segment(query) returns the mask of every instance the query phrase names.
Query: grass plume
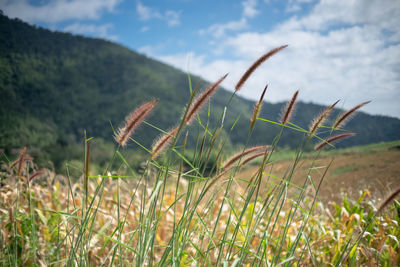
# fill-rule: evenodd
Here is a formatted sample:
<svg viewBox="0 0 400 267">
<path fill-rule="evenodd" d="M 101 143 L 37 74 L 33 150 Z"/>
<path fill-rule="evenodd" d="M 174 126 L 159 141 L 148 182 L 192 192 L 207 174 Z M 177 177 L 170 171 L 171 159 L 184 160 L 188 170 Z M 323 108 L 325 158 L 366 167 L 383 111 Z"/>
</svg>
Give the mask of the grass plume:
<svg viewBox="0 0 400 267">
<path fill-rule="evenodd" d="M 378 213 L 382 211 L 400 192 L 400 187 L 399 187 L 397 188 L 391 192 L 389 196 L 380 204 L 379 208 L 378 208 L 376 213 Z"/>
<path fill-rule="evenodd" d="M 339 100 L 327 108 L 317 117 L 313 120 L 309 130 L 311 136 L 316 133 L 316 132 L 321 125 L 323 124 L 330 114 L 335 106 L 340 100 Z"/>
<path fill-rule="evenodd" d="M 238 82 L 235 87 L 235 91 L 239 91 L 247 80 L 256 69 L 264 62 L 268 59 L 275 54 L 288 46 L 289 45 L 285 45 L 278 47 L 271 50 L 270 51 L 259 58 L 251 65 L 243 75 Z"/>
<path fill-rule="evenodd" d="M 354 133 L 345 133 L 337 135 L 336 135 L 329 138 L 325 141 L 321 142 L 314 147 L 314 150 L 318 150 L 325 146 L 326 145 L 338 140 L 352 136 L 357 135 Z"/>
<path fill-rule="evenodd" d="M 159 100 L 157 98 L 156 100 L 150 101 L 143 104 L 139 107 L 133 111 L 126 117 L 124 126 L 122 128 L 118 129 L 115 139 L 120 146 L 123 147 L 125 146 L 129 138 L 132 134 L 133 132 L 155 107 Z"/>
<path fill-rule="evenodd" d="M 215 92 L 222 81 L 226 78 L 228 74 L 223 75 L 218 81 L 211 85 L 197 97 L 189 108 L 186 115 L 184 119 L 185 124 L 188 124 L 193 121 L 194 118 L 204 104 Z"/>
<path fill-rule="evenodd" d="M 254 126 L 255 122 L 261 111 L 263 99 L 266 91 L 268 87 L 268 84 L 267 84 L 264 89 L 257 104 L 254 107 L 253 113 L 251 117 L 250 124 L 250 129 L 252 130 Z"/>
<path fill-rule="evenodd" d="M 285 108 L 285 112 L 284 112 L 282 117 L 281 120 L 281 124 L 285 124 L 284 125 L 289 121 L 293 114 L 294 109 L 296 102 L 299 91 L 296 91 L 293 96 L 292 98 L 287 104 Z"/>
<path fill-rule="evenodd" d="M 162 151 L 171 141 L 173 137 L 177 134 L 179 127 L 175 127 L 167 133 L 163 135 L 153 144 L 152 148 L 152 152 L 151 159 L 154 159 L 158 157 L 158 156 Z"/>
<path fill-rule="evenodd" d="M 268 146 L 264 145 L 260 146 L 257 146 L 251 147 L 245 150 L 234 155 L 225 161 L 223 165 L 223 169 L 227 169 L 231 166 L 237 161 L 243 157 L 252 153 L 261 151 L 262 149 L 264 154 L 266 149 L 268 149 Z"/>
<path fill-rule="evenodd" d="M 365 105 L 371 102 L 372 101 L 366 101 L 356 106 L 344 113 L 338 118 L 334 124 L 333 128 L 339 128 L 343 126 L 351 117 L 356 111 Z"/>
<path fill-rule="evenodd" d="M 241 167 L 245 165 L 249 162 L 259 157 L 264 156 L 266 152 L 268 152 L 268 149 L 266 149 L 266 151 L 262 151 L 249 156 L 243 160 L 241 164 L 240 165 Z"/>
</svg>

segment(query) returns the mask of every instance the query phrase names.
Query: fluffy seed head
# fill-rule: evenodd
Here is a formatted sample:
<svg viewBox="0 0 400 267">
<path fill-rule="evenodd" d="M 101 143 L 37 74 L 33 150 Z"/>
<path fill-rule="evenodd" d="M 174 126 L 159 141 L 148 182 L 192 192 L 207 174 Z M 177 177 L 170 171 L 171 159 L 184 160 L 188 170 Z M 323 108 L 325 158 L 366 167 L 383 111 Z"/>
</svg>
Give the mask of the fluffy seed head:
<svg viewBox="0 0 400 267">
<path fill-rule="evenodd" d="M 310 135 L 313 135 L 317 130 L 325 121 L 330 114 L 334 107 L 340 100 L 339 100 L 324 110 L 319 116 L 314 119 L 309 129 Z"/>
<path fill-rule="evenodd" d="M 261 151 L 263 152 L 259 152 L 250 156 L 246 158 L 245 158 L 241 164 L 241 166 L 243 166 L 247 164 L 249 162 L 261 156 L 265 155 L 265 151 Z"/>
<path fill-rule="evenodd" d="M 267 84 L 264 89 L 258 102 L 254 107 L 253 113 L 250 122 L 250 129 L 253 129 L 255 122 L 259 115 L 262 107 L 262 104 L 265 93 L 268 87 L 268 84 Z"/>
<path fill-rule="evenodd" d="M 246 81 L 255 70 L 256 69 L 264 62 L 272 56 L 281 50 L 287 47 L 287 45 L 283 45 L 283 46 L 278 47 L 271 50 L 267 53 L 265 54 L 255 61 L 243 75 L 236 85 L 235 87 L 235 91 L 239 91 L 242 87 Z"/>
<path fill-rule="evenodd" d="M 123 127 L 118 129 L 115 139 L 120 146 L 125 146 L 129 138 L 132 134 L 133 132 L 155 107 L 159 100 L 155 99 L 157 100 L 150 101 L 143 104 L 139 107 L 133 111 L 126 117 L 124 126 Z"/>
<path fill-rule="evenodd" d="M 364 102 L 356 106 L 344 113 L 338 118 L 334 124 L 333 128 L 338 128 L 344 126 L 344 125 L 351 117 L 356 111 L 365 105 L 371 102 L 372 101 L 366 101 L 368 102 Z"/>
<path fill-rule="evenodd" d="M 177 132 L 178 132 L 179 126 L 178 126 L 169 131 L 168 133 L 163 135 L 153 144 L 152 148 L 152 152 L 151 159 L 156 159 L 163 149 L 171 142 L 172 138 L 176 136 Z"/>
<path fill-rule="evenodd" d="M 260 146 L 257 146 L 251 147 L 245 150 L 234 155 L 224 162 L 223 167 L 225 169 L 229 168 L 231 166 L 237 161 L 243 157 L 250 154 L 254 152 L 263 151 L 264 154 L 267 149 L 268 149 L 268 146 L 264 145 Z"/>
<path fill-rule="evenodd" d="M 34 174 L 29 177 L 28 182 L 32 182 L 34 178 L 38 177 L 39 176 L 44 174 L 45 172 L 43 169 L 41 170 L 39 170 L 34 173 Z"/>
<path fill-rule="evenodd" d="M 357 135 L 354 133 L 345 133 L 341 134 L 338 135 L 334 136 L 333 136 L 329 138 L 325 141 L 322 142 L 318 144 L 314 147 L 315 150 L 319 150 L 320 149 L 329 143 L 329 144 L 337 140 L 352 136 Z"/>
<path fill-rule="evenodd" d="M 283 115 L 281 119 L 281 123 L 283 124 L 286 124 L 290 119 L 293 113 L 297 98 L 299 91 L 296 91 L 293 96 L 292 98 L 287 104 L 285 108 L 285 113 L 284 111 Z"/>
<path fill-rule="evenodd" d="M 378 213 L 386 207 L 400 192 L 400 187 L 398 187 L 398 188 L 391 192 L 391 193 L 382 203 L 379 207 L 377 211 L 377 213 Z"/>
<path fill-rule="evenodd" d="M 211 85 L 196 98 L 189 108 L 186 115 L 184 119 L 185 124 L 189 124 L 195 117 L 196 115 L 200 110 L 203 105 L 215 92 L 222 81 L 226 78 L 228 74 L 225 74 L 225 75 L 218 80 L 218 81 Z"/>
</svg>

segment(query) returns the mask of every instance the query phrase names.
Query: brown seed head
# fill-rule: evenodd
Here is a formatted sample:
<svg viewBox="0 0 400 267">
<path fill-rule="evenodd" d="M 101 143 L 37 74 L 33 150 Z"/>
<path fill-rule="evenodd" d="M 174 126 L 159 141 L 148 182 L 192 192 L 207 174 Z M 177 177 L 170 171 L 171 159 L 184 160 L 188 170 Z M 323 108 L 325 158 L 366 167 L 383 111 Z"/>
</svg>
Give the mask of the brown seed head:
<svg viewBox="0 0 400 267">
<path fill-rule="evenodd" d="M 189 108 L 186 115 L 184 119 L 185 124 L 189 124 L 195 117 L 196 115 L 200 110 L 203 105 L 215 92 L 222 81 L 226 78 L 228 74 L 225 74 L 225 75 L 218 80 L 218 81 L 211 85 L 197 97 Z"/>
<path fill-rule="evenodd" d="M 314 119 L 309 129 L 310 135 L 313 135 L 317 130 L 325 121 L 330 114 L 334 107 L 340 100 L 339 100 L 324 110 L 319 116 Z"/>
<path fill-rule="evenodd" d="M 378 213 L 386 207 L 400 192 L 400 187 L 398 187 L 398 188 L 391 192 L 391 193 L 382 203 L 379 207 L 377 211 L 377 213 Z"/>
<path fill-rule="evenodd" d="M 250 129 L 253 129 L 255 122 L 259 115 L 261 111 L 263 99 L 266 91 L 268 87 L 268 84 L 267 84 L 264 89 L 258 102 L 254 107 L 253 113 L 250 122 Z"/>
<path fill-rule="evenodd" d="M 176 135 L 178 131 L 179 127 L 180 126 L 178 126 L 169 131 L 168 133 L 163 135 L 153 144 L 152 148 L 152 152 L 151 159 L 156 159 L 161 152 L 172 140 Z"/>
<path fill-rule="evenodd" d="M 342 126 L 347 122 L 356 111 L 365 105 L 371 102 L 372 101 L 366 101 L 368 102 L 364 102 L 356 106 L 344 113 L 338 118 L 334 124 L 333 128 L 338 128 Z"/>
<path fill-rule="evenodd" d="M 296 91 L 293 96 L 291 100 L 287 103 L 285 110 L 281 119 L 281 124 L 286 124 L 290 119 L 293 113 L 297 98 L 299 91 Z"/>
<path fill-rule="evenodd" d="M 326 145 L 331 143 L 337 140 L 352 136 L 357 135 L 354 133 L 345 133 L 341 134 L 338 135 L 334 136 L 333 136 L 329 138 L 325 141 L 322 142 L 318 144 L 314 147 L 315 150 L 319 150 L 320 149 Z"/>
<path fill-rule="evenodd" d="M 32 182 L 34 178 L 38 177 L 39 176 L 44 174 L 45 173 L 44 169 L 43 169 L 36 171 L 34 174 L 29 177 L 28 182 Z"/>
<path fill-rule="evenodd" d="M 287 47 L 287 45 L 283 45 L 283 46 L 278 47 L 269 51 L 269 52 L 265 54 L 255 61 L 243 75 L 236 85 L 235 87 L 235 91 L 239 91 L 246 81 L 255 70 L 256 69 L 264 62 L 272 56 L 281 50 Z"/>
<path fill-rule="evenodd" d="M 263 152 L 259 152 L 248 157 L 244 159 L 240 165 L 243 166 L 247 164 L 249 162 L 261 156 L 265 155 L 265 151 L 261 151 Z"/>
<path fill-rule="evenodd" d="M 254 152 L 262 151 L 264 154 L 268 147 L 269 146 L 263 145 L 261 146 L 257 146 L 251 147 L 245 150 L 234 155 L 224 162 L 223 167 L 223 169 L 227 169 L 231 166 L 237 161 L 243 157 L 250 154 Z"/>
<path fill-rule="evenodd" d="M 149 114 L 154 108 L 158 102 L 158 100 L 154 100 L 145 103 L 133 111 L 126 117 L 124 126 L 118 130 L 115 139 L 120 146 L 125 146 L 129 138 L 133 132 L 140 124 Z"/>
</svg>

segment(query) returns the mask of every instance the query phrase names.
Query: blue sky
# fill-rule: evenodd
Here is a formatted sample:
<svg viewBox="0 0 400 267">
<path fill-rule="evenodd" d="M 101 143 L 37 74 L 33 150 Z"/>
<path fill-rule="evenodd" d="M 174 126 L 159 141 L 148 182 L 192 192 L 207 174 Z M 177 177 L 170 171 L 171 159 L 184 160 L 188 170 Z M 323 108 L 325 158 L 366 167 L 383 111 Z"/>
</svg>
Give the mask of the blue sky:
<svg viewBox="0 0 400 267">
<path fill-rule="evenodd" d="M 259 68 L 240 91 L 241 96 L 256 100 L 267 82 L 270 86 L 264 100 L 275 102 L 287 100 L 295 90 L 300 90 L 299 99 L 308 102 L 330 104 L 341 98 L 341 107 L 348 108 L 367 100 L 373 101 L 362 109 L 369 113 L 400 117 L 400 0 L 213 0 L 85 0 L 0 0 L 0 9 L 10 17 L 17 17 L 32 24 L 39 25 L 50 29 L 109 39 L 154 58 L 213 81 L 229 71 L 229 77 L 223 82 L 224 87 L 232 90 L 235 84 L 249 65 L 262 54 L 275 47 L 285 44 L 290 45 Z"/>
</svg>

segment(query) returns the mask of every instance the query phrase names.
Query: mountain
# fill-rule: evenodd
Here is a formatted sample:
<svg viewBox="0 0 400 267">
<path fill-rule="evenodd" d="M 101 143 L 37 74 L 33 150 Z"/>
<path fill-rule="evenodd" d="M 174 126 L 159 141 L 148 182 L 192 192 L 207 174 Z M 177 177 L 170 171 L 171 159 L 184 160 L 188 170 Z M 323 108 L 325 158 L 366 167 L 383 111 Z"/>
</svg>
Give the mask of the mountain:
<svg viewBox="0 0 400 267">
<path fill-rule="evenodd" d="M 129 112 L 143 102 L 156 98 L 161 100 L 147 122 L 165 130 L 177 123 L 190 96 L 188 75 L 179 70 L 133 51 L 120 45 L 104 40 L 73 35 L 68 33 L 55 32 L 30 25 L 18 19 L 10 19 L 0 13 L 0 147 L 8 153 L 14 148 L 19 148 L 25 145 L 52 154 L 47 158 L 59 162 L 72 155 L 71 145 L 77 144 L 83 139 L 83 130 L 107 144 L 112 143 L 112 130 L 110 123 L 117 128 Z M 400 119 L 381 116 L 375 116 L 360 112 L 357 117 L 347 124 L 346 129 L 356 132 L 357 136 L 341 142 L 340 146 L 358 145 L 400 139 Z M 229 106 L 224 125 L 226 138 L 234 144 L 244 144 L 248 134 L 249 122 L 254 102 L 235 96 Z M 211 101 L 210 124 L 211 128 L 219 125 L 224 108 L 233 93 L 220 89 Z M 307 128 L 311 120 L 325 108 L 316 104 L 299 102 L 293 123 Z M 259 121 L 256 125 L 250 141 L 257 144 L 271 143 L 274 137 L 279 131 L 279 127 Z M 135 139 L 149 147 L 160 131 L 144 124 L 135 134 Z M 285 103 L 272 104 L 265 102 L 260 117 L 277 121 Z M 302 136 L 300 133 L 286 129 L 280 141 L 281 146 L 295 147 Z M 200 77 L 190 76 L 193 87 L 200 81 Z M 207 111 L 203 111 L 201 117 L 204 124 L 207 119 Z M 195 123 L 191 127 L 195 130 L 201 127 Z M 190 139 L 193 144 L 197 134 L 193 134 Z M 208 83 L 202 82 L 200 88 L 205 88 Z M 333 117 L 343 111 L 335 110 Z"/>
</svg>

